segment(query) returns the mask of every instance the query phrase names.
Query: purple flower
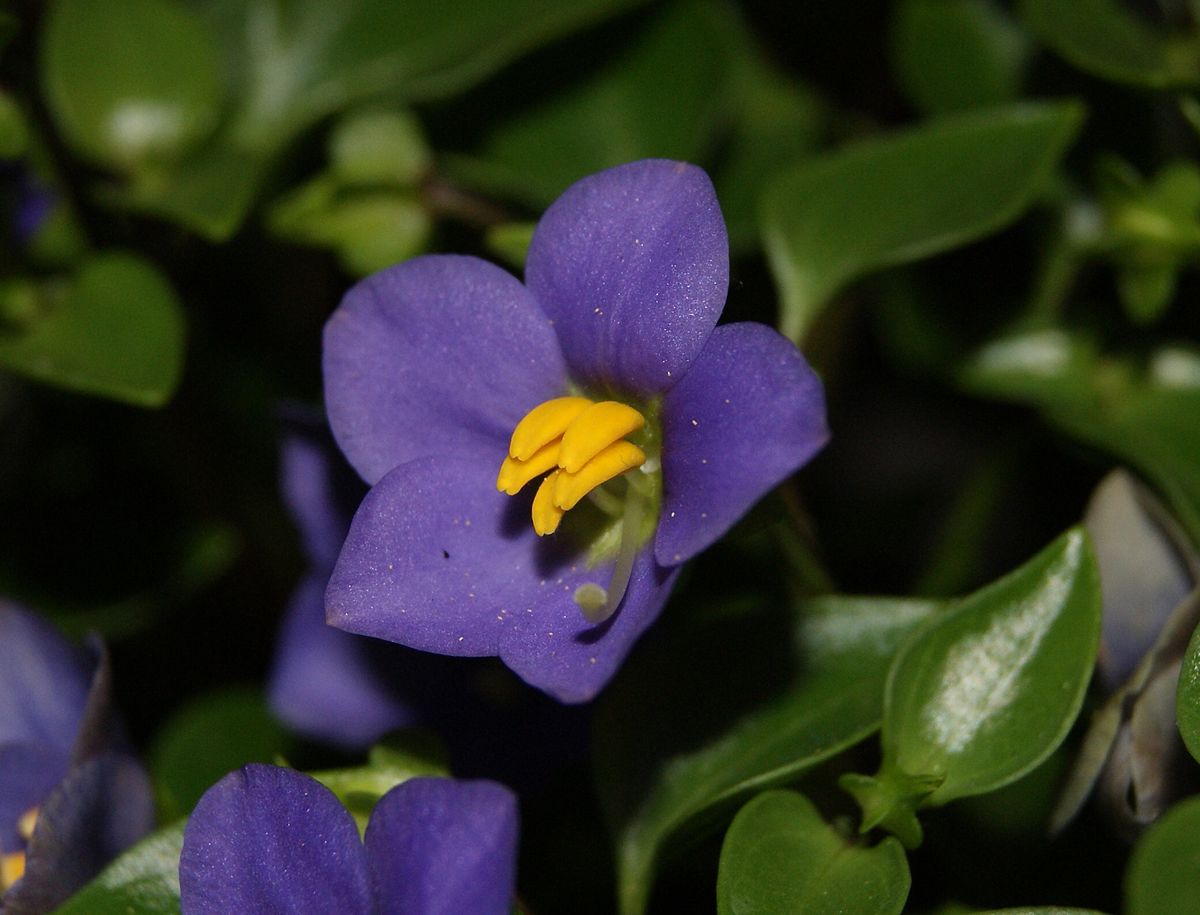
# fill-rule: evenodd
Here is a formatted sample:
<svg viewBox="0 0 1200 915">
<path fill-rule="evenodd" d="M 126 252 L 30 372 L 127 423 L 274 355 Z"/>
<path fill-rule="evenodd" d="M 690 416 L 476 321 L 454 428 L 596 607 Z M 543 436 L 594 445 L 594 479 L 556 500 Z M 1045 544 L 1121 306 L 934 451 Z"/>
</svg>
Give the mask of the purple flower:
<svg viewBox="0 0 1200 915">
<path fill-rule="evenodd" d="M 281 452 L 281 486 L 283 498 L 294 519 L 311 566 L 291 598 L 278 639 L 267 693 L 274 713 L 299 733 L 353 750 L 366 748 L 392 730 L 419 725 L 434 729 L 445 738 L 457 772 L 471 776 L 485 773 L 515 786 L 535 788 L 568 757 L 586 758 L 586 717 L 539 694 L 508 689 L 496 666 L 467 659 L 437 656 L 333 628 L 325 623 L 324 590 L 355 507 L 367 490 L 342 459 L 322 419 L 298 407 L 288 407 L 284 415 L 286 432 Z"/>
<path fill-rule="evenodd" d="M 577 182 L 550 207 L 537 227 L 527 259 L 526 285 L 487 262 L 468 257 L 428 255 L 389 269 L 354 286 L 325 328 L 326 404 L 334 434 L 350 462 L 373 487 L 355 516 L 326 593 L 327 619 L 340 628 L 439 653 L 469 656 L 497 655 L 525 680 L 565 702 L 587 701 L 599 691 L 662 608 L 681 565 L 718 539 L 755 501 L 806 462 L 827 440 L 821 384 L 793 345 L 769 327 L 747 322 L 716 327 L 728 286 L 728 239 L 711 183 L 700 169 L 681 163 L 650 159 L 615 168 Z"/>
<path fill-rule="evenodd" d="M 397 646 L 357 636 L 327 626 L 324 617 L 324 590 L 349 524 L 353 504 L 363 496 L 363 485 L 339 462 L 326 433 L 314 420 L 292 409 L 286 418 L 288 430 L 281 452 L 281 485 L 283 498 L 294 519 L 311 566 L 291 598 L 280 634 L 267 690 L 273 711 L 295 731 L 351 748 L 366 747 L 387 732 L 416 723 L 420 716 L 405 696 L 397 670 L 406 664 Z"/>
<path fill-rule="evenodd" d="M 377 803 L 361 841 L 353 818 L 330 791 L 312 778 L 292 770 L 263 765 L 249 765 L 217 782 L 200 800 L 187 824 L 180 864 L 181 907 L 183 915 L 225 915 L 236 912 L 304 913 L 325 912 L 395 915 L 506 915 L 514 892 L 518 821 L 515 795 L 495 782 L 416 777 L 390 790 Z"/>
<path fill-rule="evenodd" d="M 93 656 L 71 645 L 49 625 L 22 608 L 0 600 L 0 911 L 12 915 L 50 912 L 91 879 L 111 859 L 146 833 L 154 825 L 151 789 L 142 767 L 126 752 L 111 710 L 111 680 L 106 652 L 97 644 Z"/>
</svg>

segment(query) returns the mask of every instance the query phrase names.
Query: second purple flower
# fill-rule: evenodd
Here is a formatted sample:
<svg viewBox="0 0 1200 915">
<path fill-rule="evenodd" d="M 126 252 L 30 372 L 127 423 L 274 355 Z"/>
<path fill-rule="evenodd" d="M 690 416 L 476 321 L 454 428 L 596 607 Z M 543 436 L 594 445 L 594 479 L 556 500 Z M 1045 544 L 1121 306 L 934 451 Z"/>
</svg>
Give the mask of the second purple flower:
<svg viewBox="0 0 1200 915">
<path fill-rule="evenodd" d="M 443 654 L 499 657 L 522 678 L 565 702 L 588 701 L 603 687 L 664 604 L 681 564 L 715 542 L 758 499 L 812 457 L 828 438 L 821 384 L 795 347 L 770 327 L 749 322 L 716 327 L 728 289 L 728 240 L 712 184 L 702 170 L 684 163 L 648 159 L 598 173 L 571 186 L 542 216 L 529 249 L 525 285 L 489 262 L 460 256 L 423 256 L 372 276 L 352 289 L 325 329 L 326 403 L 333 432 L 351 463 L 373 488 L 358 510 L 326 593 L 327 620 L 340 628 Z"/>
</svg>

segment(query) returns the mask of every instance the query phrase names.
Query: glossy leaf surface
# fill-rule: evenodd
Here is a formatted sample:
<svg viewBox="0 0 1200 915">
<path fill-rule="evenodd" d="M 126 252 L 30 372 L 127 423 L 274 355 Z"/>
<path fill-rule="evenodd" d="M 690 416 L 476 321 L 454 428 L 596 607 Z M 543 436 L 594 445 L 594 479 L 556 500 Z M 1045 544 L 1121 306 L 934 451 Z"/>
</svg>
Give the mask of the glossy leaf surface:
<svg viewBox="0 0 1200 915">
<path fill-rule="evenodd" d="M 98 0 L 58 0 L 52 5 L 44 39 L 42 66 L 46 97 L 60 129 L 80 153 L 109 168 L 134 169 L 174 158 L 216 126 L 221 95 L 216 44 L 205 23 L 178 0 L 124 0 L 116 4 Z"/>
<path fill-rule="evenodd" d="M 833 597 L 807 601 L 794 616 L 774 613 L 710 620 L 675 636 L 669 651 L 643 656 L 604 696 L 598 714 L 596 748 L 602 803 L 617 835 L 620 911 L 632 915 L 643 912 L 660 855 L 674 842 L 710 831 L 749 792 L 794 780 L 814 765 L 869 735 L 879 724 L 886 664 L 902 638 L 939 607 L 933 602 Z M 735 664 L 731 651 L 754 662 Z M 712 669 L 727 670 L 727 677 L 712 678 Z M 763 674 L 772 670 L 788 671 L 786 676 Z"/>
<path fill-rule="evenodd" d="M 1094 665 L 1098 643 L 1101 604 L 1098 572 L 1083 530 L 1072 529 L 1016 571 L 958 602 L 950 612 L 932 621 L 904 645 L 889 674 L 883 730 L 884 769 L 912 776 L 936 776 L 940 781 L 926 803 L 937 804 L 999 788 L 1031 770 L 1058 746 L 1076 717 Z"/>
</svg>

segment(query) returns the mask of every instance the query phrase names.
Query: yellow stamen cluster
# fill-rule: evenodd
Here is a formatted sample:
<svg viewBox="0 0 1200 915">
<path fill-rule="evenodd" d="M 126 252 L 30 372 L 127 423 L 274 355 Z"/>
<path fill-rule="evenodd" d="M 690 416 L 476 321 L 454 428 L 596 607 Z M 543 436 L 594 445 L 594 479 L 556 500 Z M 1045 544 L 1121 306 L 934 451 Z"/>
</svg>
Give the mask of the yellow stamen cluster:
<svg viewBox="0 0 1200 915">
<path fill-rule="evenodd" d="M 644 452 L 624 437 L 644 428 L 645 419 L 637 409 L 616 401 L 594 402 L 584 397 L 561 397 L 544 402 L 533 409 L 518 423 L 512 435 L 508 455 L 502 463 L 497 480 L 497 489 L 514 496 L 532 479 L 546 474 L 534 498 L 532 509 L 533 526 L 541 537 L 556 530 L 564 514 L 596 487 L 643 464 L 646 459 Z"/>
<path fill-rule="evenodd" d="M 19 851 L 0 855 L 0 891 L 6 890 L 24 876 L 26 864 L 26 857 L 24 851 Z M 18 833 L 27 844 L 32 837 L 38 816 L 38 808 L 34 807 L 24 813 L 18 821 Z"/>
</svg>

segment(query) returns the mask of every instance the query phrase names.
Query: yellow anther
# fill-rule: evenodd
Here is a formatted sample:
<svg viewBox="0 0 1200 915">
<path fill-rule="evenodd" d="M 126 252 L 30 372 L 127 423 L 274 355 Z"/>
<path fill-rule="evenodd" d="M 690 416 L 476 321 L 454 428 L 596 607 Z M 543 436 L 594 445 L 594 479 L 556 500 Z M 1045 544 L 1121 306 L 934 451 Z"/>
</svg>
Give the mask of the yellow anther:
<svg viewBox="0 0 1200 915">
<path fill-rule="evenodd" d="M 591 490 L 613 478 L 644 463 L 645 455 L 641 449 L 628 441 L 620 440 L 611 444 L 597 454 L 576 473 L 570 473 L 564 470 L 557 472 L 554 501 L 563 511 L 570 510 Z"/>
<path fill-rule="evenodd" d="M 33 833 L 39 816 L 39 808 L 35 806 L 26 811 L 19 819 L 17 825 L 18 833 L 25 842 L 29 842 L 32 838 Z"/>
<path fill-rule="evenodd" d="M 533 409 L 518 423 L 510 440 L 509 455 L 517 460 L 528 461 L 542 448 L 560 437 L 575 418 L 593 403 L 589 399 L 580 397 L 561 397 L 544 402 Z"/>
<path fill-rule="evenodd" d="M 640 429 L 645 425 L 645 419 L 636 409 L 616 401 L 602 401 L 589 406 L 576 417 L 563 433 L 561 454 L 557 463 L 568 473 L 578 473 L 588 462 L 611 444 Z"/>
<path fill-rule="evenodd" d="M 0 855 L 0 892 L 8 889 L 24 875 L 25 869 L 25 855 L 22 851 Z"/>
<path fill-rule="evenodd" d="M 510 456 L 505 458 L 500 469 L 497 480 L 497 489 L 509 495 L 515 495 L 531 480 L 558 466 L 561 439 L 556 439 L 540 449 L 526 461 L 514 459 Z"/>
<path fill-rule="evenodd" d="M 535 495 L 532 506 L 532 518 L 535 531 L 540 536 L 544 536 L 554 533 L 562 519 L 564 511 L 555 504 L 556 481 L 561 472 L 556 470 L 545 478 Z"/>
</svg>

